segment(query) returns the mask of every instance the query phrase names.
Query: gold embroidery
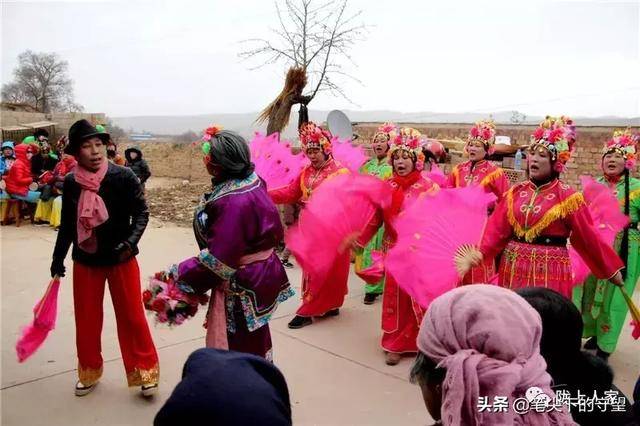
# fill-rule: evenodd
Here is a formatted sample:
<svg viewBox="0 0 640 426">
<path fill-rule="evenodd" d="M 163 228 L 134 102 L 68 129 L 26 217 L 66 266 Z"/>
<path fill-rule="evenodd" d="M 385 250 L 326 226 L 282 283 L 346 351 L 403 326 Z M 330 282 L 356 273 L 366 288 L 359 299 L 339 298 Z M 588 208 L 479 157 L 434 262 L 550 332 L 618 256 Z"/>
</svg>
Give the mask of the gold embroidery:
<svg viewBox="0 0 640 426">
<path fill-rule="evenodd" d="M 453 169 L 452 174 L 454 178 L 455 186 L 455 187 L 459 187 L 459 166 L 457 166 Z"/>
<path fill-rule="evenodd" d="M 490 184 L 496 180 L 504 174 L 503 169 L 499 168 L 485 176 L 480 183 L 480 186 L 485 187 Z"/>
<path fill-rule="evenodd" d="M 551 208 L 533 225 L 527 228 L 523 228 L 521 224 L 515 218 L 513 206 L 513 190 L 507 191 L 507 216 L 516 236 L 523 238 L 528 242 L 530 242 L 540 235 L 543 230 L 556 220 L 562 219 L 575 212 L 586 203 L 582 194 L 577 192 L 571 195 L 561 202 L 558 203 Z"/>
<path fill-rule="evenodd" d="M 102 366 L 97 369 L 84 368 L 78 364 L 78 377 L 83 386 L 91 386 L 98 382 L 102 376 L 103 370 Z"/>
<path fill-rule="evenodd" d="M 640 198 L 640 189 L 636 189 L 629 192 L 629 200 L 632 201 L 636 199 L 636 198 Z M 620 204 L 623 205 L 624 205 L 624 199 L 623 197 L 621 201 L 620 199 Z"/>
<path fill-rule="evenodd" d="M 150 369 L 141 369 L 137 367 L 131 372 L 127 372 L 127 378 L 128 386 L 132 387 L 134 386 L 153 385 L 158 384 L 159 380 L 159 365 L 157 364 Z"/>
</svg>

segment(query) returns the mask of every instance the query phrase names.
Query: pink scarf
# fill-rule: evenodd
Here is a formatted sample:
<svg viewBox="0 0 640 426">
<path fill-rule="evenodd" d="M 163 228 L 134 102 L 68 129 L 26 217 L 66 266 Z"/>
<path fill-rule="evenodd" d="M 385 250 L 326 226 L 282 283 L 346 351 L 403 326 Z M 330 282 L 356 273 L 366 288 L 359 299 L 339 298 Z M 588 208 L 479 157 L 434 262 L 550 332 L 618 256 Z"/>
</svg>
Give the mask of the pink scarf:
<svg viewBox="0 0 640 426">
<path fill-rule="evenodd" d="M 539 347 L 542 330 L 541 320 L 538 313 L 522 298 L 510 290 L 495 286 L 478 284 L 456 288 L 435 299 L 429 307 L 421 326 L 417 343 L 421 352 L 441 367 L 446 369 L 446 375 L 443 383 L 441 411 L 443 425 L 574 425 L 570 415 L 564 412 L 537 413 L 533 410 L 521 416 L 512 410 L 514 400 L 524 396 L 528 388 L 536 386 L 552 399 L 551 378 L 546 371 L 546 364 Z M 506 413 L 480 412 L 477 406 L 480 395 L 488 398 L 488 403 L 492 404 L 494 396 L 508 397 L 510 407 Z"/>
<path fill-rule="evenodd" d="M 222 285 L 218 286 L 213 289 L 204 326 L 207 330 L 205 340 L 207 348 L 212 348 L 228 350 L 226 306 L 226 293 L 229 288 L 229 283 L 225 281 Z M 241 257 L 238 263 L 240 269 L 250 264 L 269 259 L 274 250 L 272 248 L 266 250 Z"/>
<path fill-rule="evenodd" d="M 94 254 L 97 250 L 97 240 L 93 229 L 105 222 L 109 217 L 106 207 L 103 200 L 98 194 L 101 183 L 105 176 L 108 168 L 108 161 L 105 159 L 103 163 L 95 173 L 88 170 L 80 166 L 76 167 L 75 172 L 75 181 L 81 186 L 81 191 L 78 204 L 77 219 L 77 229 L 78 245 L 83 251 Z"/>
</svg>

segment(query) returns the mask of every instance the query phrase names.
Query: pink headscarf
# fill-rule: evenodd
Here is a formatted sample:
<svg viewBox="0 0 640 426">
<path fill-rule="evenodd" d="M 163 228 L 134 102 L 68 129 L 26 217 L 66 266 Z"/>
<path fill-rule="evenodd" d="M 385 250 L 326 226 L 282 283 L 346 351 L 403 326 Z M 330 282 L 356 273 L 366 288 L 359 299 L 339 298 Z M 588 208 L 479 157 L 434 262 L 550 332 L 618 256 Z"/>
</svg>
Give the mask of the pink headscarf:
<svg viewBox="0 0 640 426">
<path fill-rule="evenodd" d="M 97 240 L 94 232 L 94 228 L 105 222 L 109 217 L 104 201 L 98 194 L 100 185 L 106 174 L 108 167 L 108 162 L 106 158 L 97 172 L 92 172 L 80 166 L 76 167 L 74 173 L 75 181 L 81 186 L 81 192 L 79 197 L 77 215 L 77 230 L 78 246 L 84 251 L 94 254 L 97 250 Z"/>
<path fill-rule="evenodd" d="M 418 337 L 418 347 L 423 354 L 447 371 L 443 384 L 441 412 L 443 425 L 574 425 L 570 415 L 564 412 L 537 413 L 533 410 L 520 416 L 511 409 L 516 398 L 524 397 L 528 388 L 536 386 L 550 397 L 555 397 L 550 387 L 551 377 L 546 371 L 546 364 L 539 347 L 542 329 L 540 316 L 525 300 L 512 291 L 496 286 L 479 284 L 460 287 L 443 294 L 432 302 L 423 320 Z M 477 406 L 479 396 L 487 397 L 491 405 L 495 396 L 509 397 L 509 407 L 506 413 L 480 412 Z"/>
</svg>

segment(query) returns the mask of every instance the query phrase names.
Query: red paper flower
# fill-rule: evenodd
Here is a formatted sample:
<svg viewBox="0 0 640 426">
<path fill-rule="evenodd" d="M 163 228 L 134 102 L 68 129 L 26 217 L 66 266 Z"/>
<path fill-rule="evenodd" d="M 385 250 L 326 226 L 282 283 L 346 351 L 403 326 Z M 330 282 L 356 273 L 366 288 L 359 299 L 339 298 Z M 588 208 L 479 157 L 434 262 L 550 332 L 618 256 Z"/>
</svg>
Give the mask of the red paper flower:
<svg viewBox="0 0 640 426">
<path fill-rule="evenodd" d="M 145 303 L 145 304 L 151 300 L 152 296 L 152 294 L 149 290 L 145 290 L 142 295 L 143 302 Z"/>
<path fill-rule="evenodd" d="M 189 305 L 185 308 L 188 316 L 195 316 L 198 310 L 198 306 L 196 305 Z"/>
<path fill-rule="evenodd" d="M 213 125 L 215 126 L 208 127 L 205 132 L 207 134 L 211 136 L 215 136 L 216 134 L 222 130 L 223 129 L 219 126 Z"/>
<path fill-rule="evenodd" d="M 536 129 L 533 134 L 533 138 L 536 140 L 540 140 L 542 139 L 544 135 L 545 129 L 541 127 L 540 127 Z"/>
<path fill-rule="evenodd" d="M 548 141 L 554 143 L 561 139 L 563 135 L 563 130 L 561 129 L 556 128 L 556 129 L 551 130 L 548 137 Z"/>
<path fill-rule="evenodd" d="M 472 127 L 470 131 L 471 136 L 474 138 L 478 138 L 479 134 L 479 131 L 477 127 Z"/>
<path fill-rule="evenodd" d="M 152 310 L 159 313 L 165 311 L 167 306 L 166 302 L 162 299 L 155 299 L 152 304 L 151 306 L 151 310 Z"/>
</svg>

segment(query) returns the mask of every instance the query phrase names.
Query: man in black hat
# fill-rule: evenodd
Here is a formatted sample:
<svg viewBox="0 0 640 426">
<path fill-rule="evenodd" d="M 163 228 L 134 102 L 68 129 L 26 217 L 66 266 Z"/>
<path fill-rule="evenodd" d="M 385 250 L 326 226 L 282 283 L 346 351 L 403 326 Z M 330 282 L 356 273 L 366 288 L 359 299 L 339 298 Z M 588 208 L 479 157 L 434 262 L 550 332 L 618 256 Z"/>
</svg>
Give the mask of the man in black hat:
<svg viewBox="0 0 640 426">
<path fill-rule="evenodd" d="M 135 257 L 138 253 L 137 245 L 147 225 L 149 215 L 140 182 L 130 169 L 113 164 L 107 160 L 106 146 L 110 135 L 97 129 L 84 119 L 73 124 L 69 131 L 69 143 L 65 149 L 66 154 L 74 155 L 78 163 L 76 170 L 65 177 L 62 199 L 62 218 L 51 265 L 51 275 L 64 276 L 65 268 L 63 263 L 69 248 L 72 244 L 74 303 L 79 380 L 74 391 L 79 397 L 92 391 L 102 374 L 101 337 L 105 280 L 108 282 L 116 316 L 118 335 L 129 386 L 141 386 L 143 395 L 152 396 L 157 389 L 159 374 L 158 359 L 146 319 L 141 298 L 139 268 Z"/>
<path fill-rule="evenodd" d="M 58 156 L 49 144 L 49 133 L 44 129 L 37 129 L 33 135 L 39 151 L 35 153 L 31 159 L 31 168 L 33 176 L 37 179 L 46 171 L 52 171 L 59 160 Z"/>
</svg>

